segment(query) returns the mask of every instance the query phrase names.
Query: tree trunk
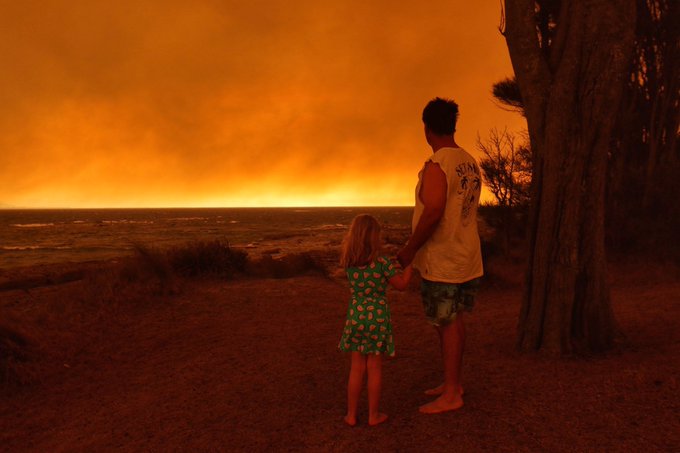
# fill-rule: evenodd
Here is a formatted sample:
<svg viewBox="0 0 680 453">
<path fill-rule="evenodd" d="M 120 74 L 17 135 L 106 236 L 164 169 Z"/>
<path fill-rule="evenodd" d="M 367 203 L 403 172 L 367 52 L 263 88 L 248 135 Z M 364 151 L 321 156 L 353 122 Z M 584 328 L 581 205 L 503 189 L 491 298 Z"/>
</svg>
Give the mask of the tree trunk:
<svg viewBox="0 0 680 453">
<path fill-rule="evenodd" d="M 635 0 L 582 0 L 562 1 L 558 16 L 553 19 L 557 27 L 550 41 L 537 38 L 536 5 L 542 2 L 522 0 L 506 0 L 506 38 L 512 62 L 525 106 L 533 157 L 532 203 L 529 224 L 529 264 L 526 289 L 518 327 L 518 346 L 521 350 L 566 353 L 604 350 L 612 344 L 615 329 L 606 279 L 606 260 L 604 242 L 604 207 L 607 160 L 613 128 L 634 41 Z"/>
</svg>

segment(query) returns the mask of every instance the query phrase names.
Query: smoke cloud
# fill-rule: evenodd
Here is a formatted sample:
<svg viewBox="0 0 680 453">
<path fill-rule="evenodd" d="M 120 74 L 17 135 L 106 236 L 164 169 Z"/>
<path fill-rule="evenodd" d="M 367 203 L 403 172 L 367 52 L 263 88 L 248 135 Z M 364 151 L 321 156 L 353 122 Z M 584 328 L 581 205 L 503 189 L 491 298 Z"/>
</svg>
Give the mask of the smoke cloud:
<svg viewBox="0 0 680 453">
<path fill-rule="evenodd" d="M 1 0 L 0 53 L 4 68 L 0 75 L 0 206 L 37 207 L 354 205 L 411 205 L 418 170 L 430 152 L 423 138 L 420 114 L 425 103 L 434 96 L 454 97 L 461 107 L 457 142 L 472 152 L 477 133 L 484 135 L 492 127 L 521 128 L 522 118 L 495 107 L 490 92 L 492 83 L 512 73 L 504 41 L 497 30 L 500 14 L 498 2 L 430 1 L 377 2 L 259 1 L 84 1 L 28 0 L 17 2 Z"/>
</svg>

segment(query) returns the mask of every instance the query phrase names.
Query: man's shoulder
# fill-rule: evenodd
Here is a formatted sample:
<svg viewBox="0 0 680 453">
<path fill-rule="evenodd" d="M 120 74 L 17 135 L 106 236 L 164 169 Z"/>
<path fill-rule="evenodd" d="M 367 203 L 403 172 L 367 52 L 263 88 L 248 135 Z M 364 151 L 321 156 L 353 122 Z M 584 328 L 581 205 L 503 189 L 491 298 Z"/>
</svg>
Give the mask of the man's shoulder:
<svg viewBox="0 0 680 453">
<path fill-rule="evenodd" d="M 428 162 L 432 162 L 440 164 L 457 165 L 464 163 L 468 164 L 477 165 L 476 159 L 464 149 L 459 147 L 457 148 L 442 148 L 435 152 Z"/>
<path fill-rule="evenodd" d="M 457 156 L 459 159 L 464 160 L 476 162 L 476 160 L 466 149 L 459 147 L 457 148 L 453 148 L 453 155 Z"/>
<path fill-rule="evenodd" d="M 433 155 L 433 156 L 461 157 L 466 157 L 470 158 L 474 160 L 474 157 L 465 149 L 461 147 L 444 147 L 437 150 Z"/>
</svg>

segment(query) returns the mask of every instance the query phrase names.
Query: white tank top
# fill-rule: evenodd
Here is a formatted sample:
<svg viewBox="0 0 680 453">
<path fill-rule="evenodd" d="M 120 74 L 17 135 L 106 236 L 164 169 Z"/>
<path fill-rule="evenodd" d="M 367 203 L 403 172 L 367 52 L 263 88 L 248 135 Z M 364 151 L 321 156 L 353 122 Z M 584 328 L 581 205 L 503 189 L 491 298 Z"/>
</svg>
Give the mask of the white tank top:
<svg viewBox="0 0 680 453">
<path fill-rule="evenodd" d="M 417 252 L 413 262 L 414 268 L 418 270 L 424 279 L 449 283 L 462 283 L 483 275 L 483 268 L 477 222 L 477 211 L 481 190 L 481 176 L 479 168 L 474 158 L 462 148 L 440 148 L 426 162 L 436 162 L 445 174 L 447 183 L 447 197 L 445 211 L 434 233 Z M 416 201 L 412 224 L 414 230 L 425 207 L 419 197 L 424 168 L 419 173 L 419 179 L 416 189 Z"/>
</svg>

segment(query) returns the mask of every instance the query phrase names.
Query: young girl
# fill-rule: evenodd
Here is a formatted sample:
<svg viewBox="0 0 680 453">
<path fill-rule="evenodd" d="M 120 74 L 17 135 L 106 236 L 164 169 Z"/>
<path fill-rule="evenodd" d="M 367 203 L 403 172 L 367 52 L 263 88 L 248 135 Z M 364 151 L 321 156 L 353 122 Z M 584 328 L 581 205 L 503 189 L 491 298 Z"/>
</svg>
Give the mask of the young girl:
<svg viewBox="0 0 680 453">
<path fill-rule="evenodd" d="M 344 242 L 341 257 L 341 265 L 346 269 L 351 291 L 346 322 L 339 344 L 340 351 L 351 352 L 351 366 L 348 384 L 348 409 L 344 421 L 351 426 L 356 425 L 356 413 L 363 382 L 364 374 L 368 371 L 367 381 L 369 409 L 369 425 L 374 426 L 387 420 L 387 415 L 379 412 L 378 407 L 381 390 L 381 367 L 383 354 L 394 356 L 394 348 L 389 306 L 387 305 L 386 292 L 388 283 L 399 290 L 406 289 L 413 270 L 409 266 L 399 275 L 388 257 L 378 255 L 381 247 L 380 225 L 374 217 L 364 214 L 356 217 L 353 221 Z"/>
</svg>

